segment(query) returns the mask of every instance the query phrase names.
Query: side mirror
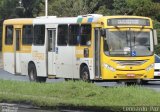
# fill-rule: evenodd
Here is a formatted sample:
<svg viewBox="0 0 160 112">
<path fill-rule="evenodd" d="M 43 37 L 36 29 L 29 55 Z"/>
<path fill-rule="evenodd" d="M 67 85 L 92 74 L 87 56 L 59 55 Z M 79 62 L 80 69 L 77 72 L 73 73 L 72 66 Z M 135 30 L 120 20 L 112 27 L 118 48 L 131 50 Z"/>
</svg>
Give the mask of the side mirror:
<svg viewBox="0 0 160 112">
<path fill-rule="evenodd" d="M 153 35 L 154 41 L 154 45 L 158 45 L 157 35 L 157 31 L 155 30 L 153 30 Z"/>
<path fill-rule="evenodd" d="M 85 44 L 88 46 L 92 45 L 91 44 L 91 41 L 89 41 Z"/>
<path fill-rule="evenodd" d="M 106 30 L 105 29 L 101 29 L 101 36 L 104 37 L 106 36 Z"/>
</svg>

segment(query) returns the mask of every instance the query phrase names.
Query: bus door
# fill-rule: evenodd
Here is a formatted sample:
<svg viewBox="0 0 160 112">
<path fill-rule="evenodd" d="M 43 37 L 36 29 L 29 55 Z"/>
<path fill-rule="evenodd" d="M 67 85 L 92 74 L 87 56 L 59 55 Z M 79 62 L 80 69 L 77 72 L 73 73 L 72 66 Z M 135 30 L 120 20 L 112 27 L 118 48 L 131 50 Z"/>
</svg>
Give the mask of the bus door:
<svg viewBox="0 0 160 112">
<path fill-rule="evenodd" d="M 74 52 L 72 51 L 74 51 L 74 47 L 64 46 L 57 46 L 56 49 L 56 69 L 57 77 L 72 78 L 73 78 L 73 71 L 74 73 L 73 68 L 73 58 L 74 60 L 73 56 Z"/>
<path fill-rule="evenodd" d="M 94 68 L 95 72 L 95 76 L 96 78 L 100 78 L 101 70 L 100 71 L 101 66 L 100 68 L 101 63 L 100 56 L 100 50 L 101 42 L 100 29 L 99 28 L 95 28 L 94 31 L 95 39 L 94 37 L 95 41 L 94 39 L 95 45 L 94 43 L 95 47 L 94 45 L 94 52 L 95 50 L 94 54 L 94 58 L 95 56 L 94 60 L 94 64 L 95 70 Z"/>
<path fill-rule="evenodd" d="M 21 68 L 20 64 L 21 58 L 20 57 L 21 43 L 21 29 L 15 29 L 15 52 L 14 50 L 15 54 L 15 62 L 14 60 L 15 64 L 15 73 L 21 73 L 21 71 L 20 66 Z"/>
<path fill-rule="evenodd" d="M 68 45 L 68 24 L 66 25 L 58 25 L 57 43 L 56 50 L 56 69 L 57 77 L 72 78 L 73 78 L 73 58 L 74 52 L 75 47 L 71 46 Z"/>
<path fill-rule="evenodd" d="M 56 33 L 56 29 L 49 29 L 47 30 L 48 40 L 48 74 L 51 75 L 56 75 L 56 71 L 55 66 L 56 66 L 55 57 L 55 47 Z"/>
</svg>

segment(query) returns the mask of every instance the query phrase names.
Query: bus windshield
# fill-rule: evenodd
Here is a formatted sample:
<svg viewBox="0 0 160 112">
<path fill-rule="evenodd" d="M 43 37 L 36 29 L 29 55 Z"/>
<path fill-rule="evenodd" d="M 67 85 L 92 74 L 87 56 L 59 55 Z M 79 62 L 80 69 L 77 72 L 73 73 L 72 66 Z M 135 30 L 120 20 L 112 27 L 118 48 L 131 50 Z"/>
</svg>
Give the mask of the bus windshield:
<svg viewBox="0 0 160 112">
<path fill-rule="evenodd" d="M 104 50 L 106 55 L 115 56 L 149 56 L 153 54 L 153 40 L 152 31 L 130 31 L 132 30 L 126 31 L 112 31 L 106 30 L 106 37 L 104 39 Z"/>
</svg>

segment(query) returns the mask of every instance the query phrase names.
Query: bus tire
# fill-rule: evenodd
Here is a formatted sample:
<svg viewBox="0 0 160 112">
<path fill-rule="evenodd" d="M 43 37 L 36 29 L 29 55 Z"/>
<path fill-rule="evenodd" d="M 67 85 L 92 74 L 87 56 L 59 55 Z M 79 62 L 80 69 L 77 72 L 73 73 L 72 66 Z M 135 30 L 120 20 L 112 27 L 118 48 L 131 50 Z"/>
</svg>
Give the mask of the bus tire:
<svg viewBox="0 0 160 112">
<path fill-rule="evenodd" d="M 37 73 L 35 65 L 32 63 L 30 64 L 29 65 L 28 72 L 29 80 L 32 82 L 36 82 L 37 77 Z"/>
<path fill-rule="evenodd" d="M 138 85 L 137 82 L 125 82 L 125 85 L 128 86 L 133 86 Z"/>
<path fill-rule="evenodd" d="M 85 67 L 81 68 L 80 75 L 81 80 L 85 81 L 86 82 L 90 82 L 90 77 L 89 70 L 87 66 L 83 66 Z"/>
<path fill-rule="evenodd" d="M 40 83 L 46 82 L 46 77 L 37 77 L 37 82 L 42 82 Z"/>
<path fill-rule="evenodd" d="M 35 66 L 32 62 L 30 65 L 29 63 L 29 68 L 28 72 L 29 80 L 32 82 L 46 82 L 46 77 L 37 77 L 37 71 Z"/>
<path fill-rule="evenodd" d="M 66 78 L 63 79 L 66 81 L 70 81 L 72 79 Z"/>
<path fill-rule="evenodd" d="M 144 85 L 148 84 L 148 80 L 141 80 L 141 84 Z"/>
</svg>

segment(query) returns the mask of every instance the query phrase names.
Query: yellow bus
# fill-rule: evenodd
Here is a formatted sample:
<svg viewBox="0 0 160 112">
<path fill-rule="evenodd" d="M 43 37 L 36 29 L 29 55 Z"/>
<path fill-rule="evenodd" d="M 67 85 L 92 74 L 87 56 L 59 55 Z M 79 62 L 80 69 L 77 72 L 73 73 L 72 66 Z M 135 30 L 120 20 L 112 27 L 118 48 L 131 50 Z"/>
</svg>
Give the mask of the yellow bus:
<svg viewBox="0 0 160 112">
<path fill-rule="evenodd" d="M 45 82 L 47 78 L 54 78 L 77 79 L 81 79 L 87 81 L 119 81 L 123 80 L 128 81 L 134 81 L 144 79 L 149 79 L 153 78 L 154 72 L 154 44 L 157 45 L 157 40 L 156 33 L 153 29 L 153 25 L 151 19 L 147 17 L 133 16 L 105 16 L 97 14 L 89 14 L 87 15 L 81 15 L 77 17 L 61 17 L 61 18 L 54 16 L 42 17 L 38 17 L 31 20 L 27 20 L 25 21 L 17 19 L 11 20 L 5 20 L 3 28 L 3 55 L 4 69 L 9 72 L 16 74 L 28 75 L 30 80 L 40 82 Z M 23 45 L 23 28 L 24 24 L 31 24 L 26 21 L 33 23 L 33 29 L 30 27 L 30 32 L 32 32 L 31 29 L 33 30 L 34 34 L 28 32 L 28 34 L 32 35 L 33 39 L 27 34 L 26 41 L 32 41 L 32 43 L 27 46 Z M 8 27 L 12 25 L 12 39 L 13 41 L 11 45 L 8 45 L 8 38 L 7 34 L 9 33 Z M 17 27 L 20 28 L 21 36 L 17 36 Z M 19 51 L 16 49 L 19 48 Z"/>
</svg>

